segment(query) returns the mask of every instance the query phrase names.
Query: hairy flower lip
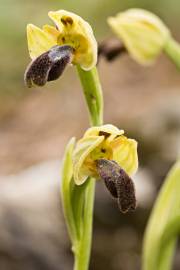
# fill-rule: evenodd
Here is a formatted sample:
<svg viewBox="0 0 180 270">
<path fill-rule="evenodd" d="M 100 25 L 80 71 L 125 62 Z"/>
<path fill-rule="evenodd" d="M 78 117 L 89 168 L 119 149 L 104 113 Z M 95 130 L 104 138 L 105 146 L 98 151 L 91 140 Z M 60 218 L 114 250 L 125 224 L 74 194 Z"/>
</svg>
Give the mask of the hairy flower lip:
<svg viewBox="0 0 180 270">
<path fill-rule="evenodd" d="M 116 188 L 113 181 L 111 180 L 112 178 L 112 174 L 114 174 L 115 179 L 117 176 L 117 171 L 116 173 L 117 167 L 115 167 L 115 168 L 111 166 L 113 161 L 114 162 L 116 162 L 112 160 L 109 162 L 105 159 L 97 159 L 95 162 L 96 166 L 100 179 L 104 180 L 105 185 L 111 194 L 113 198 L 118 198 L 118 196 Z"/>
<path fill-rule="evenodd" d="M 68 45 L 60 46 L 56 45 L 51 48 L 51 49 L 44 53 L 39 56 L 30 63 L 27 68 L 25 72 L 24 79 L 25 83 L 29 88 L 33 86 L 34 85 L 40 86 L 44 86 L 45 85 L 47 81 L 52 81 L 57 79 L 61 76 L 65 69 L 67 65 L 71 63 L 73 57 L 73 53 L 74 51 L 72 47 Z"/>
<path fill-rule="evenodd" d="M 122 213 L 126 213 L 128 212 L 136 209 L 136 199 L 134 183 L 127 173 L 120 167 L 118 163 L 113 160 L 102 159 L 98 159 L 97 161 L 96 159 L 96 166 L 100 177 L 104 182 L 106 187 L 112 196 L 117 200 L 119 208 Z"/>
</svg>

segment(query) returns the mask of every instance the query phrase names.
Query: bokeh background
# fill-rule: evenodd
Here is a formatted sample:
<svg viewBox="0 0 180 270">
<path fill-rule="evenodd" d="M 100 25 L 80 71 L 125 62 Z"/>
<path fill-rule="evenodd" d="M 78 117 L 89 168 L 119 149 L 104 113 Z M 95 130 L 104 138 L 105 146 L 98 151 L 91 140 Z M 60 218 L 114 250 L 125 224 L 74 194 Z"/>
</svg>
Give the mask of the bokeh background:
<svg viewBox="0 0 180 270">
<path fill-rule="evenodd" d="M 61 161 L 66 143 L 73 136 L 80 137 L 88 125 L 88 119 L 87 112 L 79 81 L 74 67 L 68 68 L 61 79 L 50 83 L 42 88 L 27 89 L 24 85 L 23 78 L 24 71 L 30 60 L 27 49 L 26 34 L 26 23 L 33 23 L 39 26 L 50 22 L 47 16 L 48 10 L 66 9 L 82 16 L 91 23 L 98 41 L 102 41 L 113 36 L 106 22 L 107 17 L 127 8 L 134 7 L 144 8 L 154 12 L 162 18 L 170 28 L 175 38 L 180 41 L 179 27 L 180 23 L 180 2 L 176 0 L 120 0 L 93 0 L 89 1 L 79 0 L 74 1 L 66 0 L 26 0 L 0 0 L 0 270 L 51 270 L 72 269 L 72 257 L 59 199 L 60 173 Z M 167 172 L 177 157 L 179 149 L 180 119 L 180 74 L 172 63 L 162 54 L 154 66 L 146 68 L 141 67 L 125 54 L 110 63 L 101 58 L 98 66 L 104 92 L 105 106 L 105 122 L 114 124 L 126 130 L 126 134 L 138 140 L 139 146 L 140 169 L 134 179 L 137 191 L 138 207 L 135 212 L 124 215 L 119 212 L 116 204 L 109 195 L 102 182 L 97 182 L 94 223 L 93 247 L 90 270 L 135 270 L 141 269 L 141 254 L 143 234 L 151 210 L 159 189 Z M 177 249 L 173 269 L 180 269 L 180 253 Z"/>
</svg>

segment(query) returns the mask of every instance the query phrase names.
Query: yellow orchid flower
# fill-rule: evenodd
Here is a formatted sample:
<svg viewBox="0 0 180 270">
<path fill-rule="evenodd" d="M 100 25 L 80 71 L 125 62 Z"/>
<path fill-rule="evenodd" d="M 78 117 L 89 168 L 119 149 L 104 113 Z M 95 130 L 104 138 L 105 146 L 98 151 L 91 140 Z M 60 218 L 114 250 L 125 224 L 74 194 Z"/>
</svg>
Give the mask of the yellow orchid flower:
<svg viewBox="0 0 180 270">
<path fill-rule="evenodd" d="M 124 131 L 119 129 L 112 125 L 108 124 L 103 126 L 93 127 L 89 128 L 85 133 L 82 139 L 79 140 L 76 145 L 73 156 L 74 178 L 75 184 L 79 185 L 83 184 L 89 176 L 93 176 L 96 178 L 98 177 L 98 173 L 96 164 L 97 160 L 101 159 L 112 160 L 116 162 L 128 175 L 132 175 L 136 172 L 138 165 L 137 146 L 137 142 L 124 136 Z"/>
<path fill-rule="evenodd" d="M 62 46 L 63 45 L 70 45 L 73 49 L 73 56 L 72 63 L 76 65 L 80 65 L 84 70 L 89 70 L 96 65 L 97 59 L 97 43 L 93 34 L 91 26 L 84 20 L 79 16 L 71 12 L 63 10 L 57 11 L 50 11 L 48 14 L 51 19 L 55 23 L 56 27 L 48 25 L 44 25 L 42 30 L 32 24 L 27 24 L 27 36 L 29 52 L 30 56 L 33 60 L 42 54 L 46 52 L 56 45 Z"/>
<path fill-rule="evenodd" d="M 132 58 L 141 64 L 146 65 L 152 64 L 165 46 L 170 36 L 170 33 L 168 29 L 165 25 L 157 16 L 150 12 L 142 9 L 130 9 L 126 11 L 119 13 L 114 17 L 108 18 L 108 23 L 117 36 L 122 40 Z"/>
</svg>

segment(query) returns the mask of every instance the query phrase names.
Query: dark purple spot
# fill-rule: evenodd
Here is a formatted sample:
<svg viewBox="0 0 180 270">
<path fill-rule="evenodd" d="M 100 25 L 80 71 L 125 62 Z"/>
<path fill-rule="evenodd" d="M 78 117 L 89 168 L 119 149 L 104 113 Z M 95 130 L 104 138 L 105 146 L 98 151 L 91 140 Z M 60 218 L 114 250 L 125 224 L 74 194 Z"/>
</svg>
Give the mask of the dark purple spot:
<svg viewBox="0 0 180 270">
<path fill-rule="evenodd" d="M 61 17 L 61 21 L 66 27 L 68 24 L 72 25 L 73 23 L 73 19 L 70 17 L 63 17 L 62 19 Z"/>
<path fill-rule="evenodd" d="M 99 131 L 99 136 L 105 136 L 105 138 L 108 138 L 111 134 L 107 132 L 101 131 Z"/>
</svg>

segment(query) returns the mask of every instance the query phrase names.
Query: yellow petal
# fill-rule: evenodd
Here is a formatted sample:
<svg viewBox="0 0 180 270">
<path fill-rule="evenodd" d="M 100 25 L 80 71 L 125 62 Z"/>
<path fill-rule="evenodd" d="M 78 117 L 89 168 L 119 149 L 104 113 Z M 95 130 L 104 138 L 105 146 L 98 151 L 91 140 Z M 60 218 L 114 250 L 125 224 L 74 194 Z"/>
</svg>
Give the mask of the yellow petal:
<svg viewBox="0 0 180 270">
<path fill-rule="evenodd" d="M 166 43 L 169 36 L 169 30 L 157 16 L 152 13 L 145 10 L 139 9 L 132 9 L 122 12 L 113 17 L 108 18 L 108 22 L 112 29 L 116 34 L 123 42 L 132 58 L 141 64 L 146 65 L 152 64 L 156 59 L 159 54 L 162 50 Z"/>
<path fill-rule="evenodd" d="M 58 39 L 58 44 L 61 45 L 66 44 L 72 46 L 75 50 L 73 62 L 74 64 L 78 64 L 85 70 L 89 70 L 96 65 L 97 61 L 97 43 L 94 36 L 91 26 L 84 20 L 79 16 L 71 12 L 69 12 L 64 10 L 54 11 L 56 12 L 50 11 L 48 14 L 55 24 L 60 32 Z"/>
<path fill-rule="evenodd" d="M 80 139 L 77 144 L 75 149 L 73 157 L 74 173 L 74 180 L 77 185 L 80 185 L 84 183 L 88 177 L 89 176 L 88 171 L 83 165 L 84 162 L 88 155 L 99 145 L 100 145 L 104 138 L 103 136 L 90 136 L 92 137 L 84 138 Z"/>
<path fill-rule="evenodd" d="M 137 147 L 137 143 L 136 141 L 132 139 L 128 139 L 128 138 L 124 136 L 120 136 L 120 137 L 111 142 L 111 146 L 113 150 L 113 157 L 112 159 L 116 161 L 130 176 L 134 174 L 137 170 L 138 166 L 138 160 Z"/>
<path fill-rule="evenodd" d="M 34 59 L 43 53 L 47 51 L 53 46 L 57 44 L 54 39 L 50 35 L 39 28 L 32 24 L 28 24 L 27 27 L 27 36 L 29 53 L 31 58 Z"/>
<path fill-rule="evenodd" d="M 82 20 L 79 16 L 71 12 L 69 12 L 65 10 L 59 10 L 57 11 L 52 11 L 48 12 L 48 15 L 52 20 L 55 24 L 59 31 L 62 32 L 64 28 L 65 27 L 69 27 L 71 30 L 71 26 L 75 27 L 74 26 L 74 24 L 76 24 L 79 19 Z M 66 24 L 64 23 L 65 19 L 67 23 Z"/>
</svg>

